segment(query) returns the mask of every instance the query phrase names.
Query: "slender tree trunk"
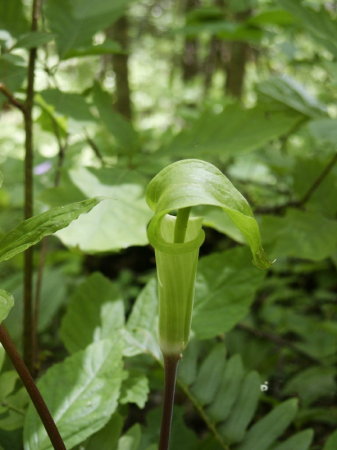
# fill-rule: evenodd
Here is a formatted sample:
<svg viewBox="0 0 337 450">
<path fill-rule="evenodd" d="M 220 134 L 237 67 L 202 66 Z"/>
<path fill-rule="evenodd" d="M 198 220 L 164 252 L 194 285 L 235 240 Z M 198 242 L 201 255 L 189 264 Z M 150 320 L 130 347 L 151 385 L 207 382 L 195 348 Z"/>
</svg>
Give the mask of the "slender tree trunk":
<svg viewBox="0 0 337 450">
<path fill-rule="evenodd" d="M 247 60 L 249 53 L 249 44 L 242 42 L 233 42 L 229 44 L 230 60 L 225 69 L 226 71 L 226 76 L 225 89 L 227 94 L 240 99 L 242 97 L 244 86 L 245 72 Z"/>
<path fill-rule="evenodd" d="M 122 54 L 116 54 L 112 55 L 112 66 L 115 74 L 116 86 L 116 98 L 115 107 L 118 112 L 131 121 L 132 115 L 132 110 L 129 80 L 128 56 L 129 46 L 129 40 L 128 31 L 129 27 L 127 15 L 124 15 L 114 23 L 112 27 L 107 30 L 107 35 L 119 43 L 124 53 Z"/>
<path fill-rule="evenodd" d="M 187 37 L 184 43 L 184 47 L 182 57 L 182 68 L 183 80 L 186 81 L 192 80 L 199 72 L 199 61 L 198 56 L 199 42 L 196 37 Z M 184 11 L 185 15 L 186 15 L 201 4 L 199 0 L 185 0 Z"/>
<path fill-rule="evenodd" d="M 33 216 L 33 164 L 34 156 L 33 123 L 34 88 L 35 82 L 35 69 L 37 53 L 37 48 L 31 48 L 29 53 L 26 98 L 24 112 L 25 136 L 25 188 L 24 211 L 24 218 L 27 219 Z M 23 346 L 24 360 L 31 373 L 34 373 L 36 333 L 34 324 L 33 309 L 33 249 L 32 247 L 24 253 L 24 305 L 23 328 Z M 38 22 L 41 6 L 41 0 L 33 0 L 32 8 L 31 31 L 33 32 L 38 30 Z"/>
<path fill-rule="evenodd" d="M 225 67 L 226 74 L 225 89 L 227 94 L 240 99 L 243 93 L 245 77 L 246 67 L 250 52 L 250 47 L 247 42 L 235 41 L 228 44 L 229 56 L 229 60 Z M 239 22 L 248 18 L 251 14 L 251 10 L 247 10 L 236 14 L 236 18 Z"/>
</svg>

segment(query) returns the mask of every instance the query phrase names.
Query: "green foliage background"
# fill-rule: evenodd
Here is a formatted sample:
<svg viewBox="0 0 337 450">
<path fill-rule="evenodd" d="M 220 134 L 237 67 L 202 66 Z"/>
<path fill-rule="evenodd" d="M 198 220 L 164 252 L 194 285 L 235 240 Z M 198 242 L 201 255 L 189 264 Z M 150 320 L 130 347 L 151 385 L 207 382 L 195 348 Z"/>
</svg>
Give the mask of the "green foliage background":
<svg viewBox="0 0 337 450">
<path fill-rule="evenodd" d="M 162 382 L 161 360 L 157 342 L 157 304 L 153 253 L 147 244 L 146 226 L 152 214 L 143 197 L 148 181 L 170 162 L 186 158 L 201 158 L 218 166 L 248 199 L 260 224 L 264 249 L 275 262 L 267 274 L 253 267 L 242 237 L 222 212 L 205 206 L 192 212 L 204 216 L 206 236 L 198 271 L 192 328 L 193 338 L 180 367 L 171 447 L 175 450 L 288 450 L 335 450 L 337 446 L 336 366 L 337 360 L 337 199 L 337 106 L 337 5 L 335 1 L 265 0 L 141 0 L 45 0 L 38 32 L 30 32 L 30 0 L 0 0 L 0 82 L 20 101 L 24 99 L 27 76 L 27 50 L 38 46 L 34 115 L 35 151 L 34 170 L 35 214 L 43 214 L 28 224 L 22 225 L 24 132 L 21 112 L 0 92 L 0 260 L 0 316 L 4 319 L 14 298 L 16 303 L 4 323 L 20 347 L 21 343 L 23 249 L 58 230 L 34 248 L 35 293 L 43 270 L 39 312 L 39 383 L 69 449 L 102 450 L 155 450 L 158 436 Z M 0 448 L 7 450 L 45 450 L 51 447 L 25 392 L 0 346 Z"/>
</svg>

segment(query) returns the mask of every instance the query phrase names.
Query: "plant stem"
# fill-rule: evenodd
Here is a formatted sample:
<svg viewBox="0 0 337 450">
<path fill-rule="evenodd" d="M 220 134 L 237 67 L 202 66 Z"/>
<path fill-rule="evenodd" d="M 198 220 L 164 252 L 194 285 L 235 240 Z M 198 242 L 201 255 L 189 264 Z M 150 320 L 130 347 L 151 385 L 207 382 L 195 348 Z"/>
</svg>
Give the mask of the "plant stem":
<svg viewBox="0 0 337 450">
<path fill-rule="evenodd" d="M 175 227 L 174 234 L 174 242 L 177 243 L 182 243 L 184 242 L 186 233 L 188 220 L 191 209 L 191 207 L 185 207 L 187 208 L 182 208 L 178 210 Z"/>
<path fill-rule="evenodd" d="M 174 403 L 176 380 L 177 369 L 180 358 L 180 355 L 164 355 L 164 365 L 165 379 L 164 396 L 163 409 L 161 425 L 159 446 L 159 450 L 169 450 L 169 443 L 172 419 Z"/>
<path fill-rule="evenodd" d="M 37 53 L 37 48 L 32 48 L 29 52 L 27 83 L 26 98 L 24 112 L 25 136 L 25 190 L 24 213 L 24 218 L 27 219 L 33 216 L 33 150 L 34 146 L 33 139 L 33 111 L 34 95 L 35 69 Z M 23 349 L 24 359 L 29 370 L 33 373 L 35 358 L 35 345 L 34 347 L 36 329 L 34 325 L 33 310 L 33 249 L 31 248 L 24 253 L 24 305 L 23 328 Z M 41 6 L 41 0 L 33 0 L 32 8 L 31 31 L 37 31 L 38 27 L 38 22 Z"/>
<path fill-rule="evenodd" d="M 6 351 L 21 379 L 38 413 L 43 423 L 47 433 L 55 450 L 66 450 L 66 448 L 48 408 L 43 399 L 40 392 L 35 384 L 33 379 L 29 371 L 20 356 L 5 327 L 1 325 L 0 328 L 0 341 Z"/>
</svg>

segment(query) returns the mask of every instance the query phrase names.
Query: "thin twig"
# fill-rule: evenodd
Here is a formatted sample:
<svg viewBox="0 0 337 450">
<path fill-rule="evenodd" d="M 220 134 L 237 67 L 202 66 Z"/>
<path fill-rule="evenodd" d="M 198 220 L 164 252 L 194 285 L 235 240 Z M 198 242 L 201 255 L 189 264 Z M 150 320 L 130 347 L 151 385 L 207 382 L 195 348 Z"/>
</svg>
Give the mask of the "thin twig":
<svg viewBox="0 0 337 450">
<path fill-rule="evenodd" d="M 310 355 L 299 348 L 292 342 L 280 336 L 270 332 L 259 329 L 253 328 L 243 323 L 237 325 L 238 328 L 247 332 L 259 338 L 271 341 L 272 342 L 281 347 L 286 347 L 292 350 L 292 351 L 317 364 L 322 364 L 320 360 Z"/>
<path fill-rule="evenodd" d="M 45 237 L 41 243 L 39 255 L 39 262 L 37 275 L 35 287 L 35 292 L 33 309 L 34 325 L 35 332 L 34 339 L 34 344 L 35 354 L 38 355 L 38 344 L 37 337 L 39 316 L 43 278 L 47 255 L 48 251 L 48 247 L 49 237 Z M 66 149 L 68 142 L 62 143 L 59 127 L 54 117 L 52 115 L 50 116 L 55 135 L 58 145 L 58 158 L 54 182 L 54 187 L 56 187 L 60 184 L 61 173 L 64 161 Z M 39 370 L 36 366 L 36 372 Z"/>
<path fill-rule="evenodd" d="M 27 219 L 33 216 L 33 165 L 34 153 L 33 130 L 33 111 L 34 97 L 35 69 L 37 54 L 37 48 L 31 48 L 29 51 L 26 98 L 24 111 L 25 133 L 25 188 L 24 217 Z M 35 355 L 35 350 L 34 346 L 36 330 L 34 326 L 33 307 L 33 249 L 32 247 L 24 253 L 24 305 L 23 328 L 23 349 L 24 359 L 30 371 L 33 373 L 34 369 Z M 31 32 L 38 31 L 38 19 L 40 14 L 41 4 L 41 0 L 33 0 L 31 24 Z"/>
<path fill-rule="evenodd" d="M 41 395 L 29 371 L 20 356 L 5 327 L 0 324 L 0 341 L 6 351 L 21 379 L 43 423 L 47 433 L 55 450 L 66 450 L 66 448 L 48 408 Z"/>
<path fill-rule="evenodd" d="M 333 156 L 305 193 L 299 200 L 293 200 L 283 204 L 269 207 L 261 207 L 255 208 L 255 213 L 268 214 L 275 214 L 283 212 L 285 209 L 290 207 L 299 208 L 303 207 L 310 199 L 320 186 L 325 179 L 329 174 L 337 162 L 337 153 L 333 155 Z"/>
<path fill-rule="evenodd" d="M 24 114 L 25 114 L 25 105 L 17 99 L 15 97 L 4 84 L 0 83 L 0 91 L 7 99 L 11 105 L 17 108 Z"/>
<path fill-rule="evenodd" d="M 210 431 L 214 436 L 214 437 L 218 442 L 223 450 L 228 450 L 229 448 L 227 444 L 224 441 L 217 429 L 215 423 L 213 423 L 207 415 L 202 406 L 198 401 L 192 394 L 187 385 L 186 385 L 178 379 L 178 384 L 185 394 L 190 400 Z"/>
<path fill-rule="evenodd" d="M 87 142 L 93 151 L 95 155 L 100 161 L 103 166 L 105 165 L 104 159 L 100 151 L 100 150 L 92 138 L 85 132 Z"/>
</svg>

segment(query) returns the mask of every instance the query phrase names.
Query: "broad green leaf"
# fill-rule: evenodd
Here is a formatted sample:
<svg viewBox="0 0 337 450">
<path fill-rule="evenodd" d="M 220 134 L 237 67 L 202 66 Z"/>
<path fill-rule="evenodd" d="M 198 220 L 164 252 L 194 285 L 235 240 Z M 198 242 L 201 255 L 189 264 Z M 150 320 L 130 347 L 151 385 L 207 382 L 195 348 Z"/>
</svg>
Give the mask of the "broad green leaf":
<svg viewBox="0 0 337 450">
<path fill-rule="evenodd" d="M 111 95 L 103 90 L 100 85 L 96 83 L 93 90 L 93 101 L 98 113 L 100 119 L 108 131 L 113 135 L 116 140 L 118 145 L 128 154 L 134 152 L 138 146 L 138 136 L 131 123 L 125 119 L 122 115 L 118 114 L 113 108 Z"/>
<path fill-rule="evenodd" d="M 192 394 L 196 396 L 201 405 L 206 405 L 211 403 L 215 396 L 220 384 L 225 364 L 226 356 L 226 351 L 223 343 L 218 343 L 212 350 L 205 359 L 199 368 L 197 377 L 191 389 Z"/>
<path fill-rule="evenodd" d="M 49 42 L 54 39 L 54 35 L 49 33 L 36 31 L 34 32 L 30 32 L 19 36 L 15 44 L 14 48 L 23 48 L 30 49 L 35 47 L 36 48 L 48 43 Z"/>
<path fill-rule="evenodd" d="M 94 46 L 80 47 L 69 51 L 65 59 L 75 57 L 81 57 L 93 55 L 99 55 L 119 53 L 123 53 L 121 47 L 118 42 L 107 39 L 103 44 L 93 45 Z"/>
<path fill-rule="evenodd" d="M 243 248 L 236 248 L 225 252 L 217 253 L 201 258 L 199 262 L 197 277 L 196 281 L 195 302 L 193 314 L 192 325 L 193 330 L 199 338 L 210 338 L 228 331 L 247 315 L 250 306 L 254 298 L 255 293 L 263 281 L 264 277 L 264 273 L 251 265 L 250 259 L 247 251 Z"/>
<path fill-rule="evenodd" d="M 120 402 L 122 404 L 133 403 L 137 405 L 140 409 L 144 408 L 146 402 L 148 398 L 149 391 L 149 387 L 148 378 L 144 374 L 133 371 L 128 371 L 128 378 L 123 382 L 121 391 Z"/>
<path fill-rule="evenodd" d="M 335 145 L 337 138 L 337 120 L 330 118 L 323 118 L 321 119 L 316 119 L 309 122 L 307 126 L 309 132 L 313 137 L 317 143 L 325 145 L 331 145 L 335 152 Z"/>
<path fill-rule="evenodd" d="M 149 239 L 154 246 L 157 241 L 163 244 L 160 227 L 163 217 L 172 211 L 188 207 L 203 205 L 216 206 L 222 208 L 243 235 L 252 252 L 254 263 L 261 268 L 268 268 L 270 264 L 263 250 L 258 226 L 248 202 L 221 171 L 211 164 L 200 160 L 192 159 L 179 161 L 168 166 L 160 172 L 152 179 L 147 188 L 146 197 L 148 204 L 155 214 L 150 223 L 148 229 Z M 163 243 L 171 246 L 173 244 Z"/>
<path fill-rule="evenodd" d="M 258 404 L 258 402 L 260 395 L 260 377 L 257 372 L 251 372 L 245 376 L 236 402 L 227 421 L 225 423 L 220 429 L 221 434 L 225 437 L 226 441 L 232 443 L 236 443 L 241 441 L 245 435 L 246 429 L 253 417 Z M 223 402 L 227 401 L 224 397 Z"/>
<path fill-rule="evenodd" d="M 103 427 L 109 420 L 116 408 L 123 376 L 122 363 L 122 348 L 121 341 L 116 339 L 98 341 L 91 345 L 84 351 L 77 352 L 60 363 L 54 365 L 39 379 L 38 386 L 45 400 L 58 427 L 67 448 L 72 448 Z M 47 435 L 33 406 L 31 404 L 25 419 L 24 434 L 25 450 L 51 450 L 52 446 Z"/>
<path fill-rule="evenodd" d="M 337 430 L 330 435 L 325 443 L 323 450 L 335 450 L 335 449 L 337 445 Z"/>
<path fill-rule="evenodd" d="M 293 173 L 293 189 L 294 197 L 301 199 L 313 185 L 326 168 L 330 162 L 332 157 L 331 155 L 324 155 L 324 157 L 319 157 L 319 158 L 311 156 L 296 158 Z M 306 209 L 320 213 L 328 218 L 333 219 L 335 218 L 337 211 L 337 204 L 335 194 L 337 187 L 337 174 L 336 170 L 332 170 L 329 174 L 326 175 L 317 188 L 312 194 L 306 204 Z"/>
<path fill-rule="evenodd" d="M 309 6 L 304 5 L 301 0 L 278 0 L 279 4 L 300 20 L 304 28 L 311 34 L 314 39 L 334 55 L 337 56 L 337 24 L 333 17 L 332 18 L 326 9 L 322 8 L 319 10 L 310 8 Z"/>
<path fill-rule="evenodd" d="M 1 289 L 0 290 L 0 323 L 6 318 L 10 310 L 14 305 L 14 300 L 13 296 L 9 293 Z"/>
<path fill-rule="evenodd" d="M 60 268 L 52 267 L 46 267 L 44 271 L 41 289 L 40 299 L 38 331 L 42 332 L 49 326 L 55 315 L 61 306 L 66 301 L 67 295 L 67 279 Z M 6 320 L 5 324 L 14 340 L 19 340 L 22 333 L 23 307 L 23 274 L 17 273 L 12 276 L 5 279 L 2 286 L 13 293 L 15 300 L 15 304 Z M 37 283 L 37 277 L 35 272 L 33 283 Z"/>
<path fill-rule="evenodd" d="M 28 394 L 25 388 L 23 387 L 13 394 L 9 395 L 4 402 L 1 403 L 0 408 L 0 430 L 5 430 L 7 431 L 18 430 L 14 432 L 20 436 L 20 448 L 22 448 L 22 431 L 24 418 L 24 414 L 27 408 L 29 400 Z M 12 449 L 13 447 L 7 442 L 5 443 Z M 0 436 L 0 442 L 4 442 L 1 438 Z M 14 374 L 13 378 L 12 382 L 14 382 Z M 16 380 L 18 376 L 16 373 Z"/>
<path fill-rule="evenodd" d="M 138 450 L 141 438 L 141 429 L 139 424 L 135 424 L 119 439 L 118 443 L 117 450 Z"/>
<path fill-rule="evenodd" d="M 102 31 L 115 21 L 118 17 L 122 15 L 127 2 L 107 2 L 104 0 L 98 0 L 97 4 L 93 7 L 91 2 L 79 0 L 49 0 L 45 6 L 45 13 L 51 30 L 55 35 L 59 54 L 61 58 L 67 58 L 72 50 L 92 45 L 92 38 L 97 31 Z"/>
<path fill-rule="evenodd" d="M 269 253 L 275 257 L 281 257 L 285 256 L 298 258 L 309 259 L 315 261 L 321 260 L 329 256 L 335 251 L 337 243 L 337 221 L 328 219 L 319 213 L 289 209 L 285 217 L 264 216 L 262 225 L 263 235 L 265 239 L 265 244 L 270 243 Z"/>
<path fill-rule="evenodd" d="M 71 182 L 86 196 L 101 196 L 105 198 L 92 213 L 82 217 L 79 220 L 57 234 L 64 244 L 73 247 L 77 247 L 87 253 L 93 253 L 115 251 L 135 245 L 145 245 L 148 241 L 146 234 L 146 226 L 150 217 L 150 213 L 143 197 L 144 187 L 144 179 L 131 170 L 111 169 L 91 169 L 81 168 L 70 171 Z M 57 189 L 53 194 L 53 201 L 55 201 Z"/>
<path fill-rule="evenodd" d="M 258 43 L 263 36 L 263 31 L 257 27 L 243 24 L 230 22 L 222 20 L 217 21 L 205 22 L 187 25 L 185 27 L 177 29 L 176 33 L 187 35 L 189 37 L 199 36 L 201 33 L 205 34 L 214 35 L 221 39 L 228 41 L 244 41 Z"/>
<path fill-rule="evenodd" d="M 91 0 L 73 0 L 72 3 L 75 19 L 88 19 L 93 18 L 97 16 L 101 16 L 108 15 L 117 11 L 122 11 L 134 0 L 115 0 L 111 3 L 104 0 L 96 0 L 94 8 Z"/>
<path fill-rule="evenodd" d="M 0 374 L 0 405 L 3 406 L 3 403 L 7 396 L 11 394 L 13 392 L 18 376 L 17 372 L 15 370 L 11 370 Z"/>
<path fill-rule="evenodd" d="M 285 441 L 274 447 L 272 447 L 272 450 L 308 450 L 313 439 L 313 430 L 307 429 L 295 434 L 289 438 Z M 336 447 L 332 447 L 330 450 L 334 450 Z M 328 450 L 324 446 L 324 450 Z M 336 443 L 337 445 L 337 440 Z"/>
<path fill-rule="evenodd" d="M 98 204 L 99 200 L 94 198 L 71 204 L 61 207 L 54 208 L 50 210 L 26 220 L 11 231 L 4 235 L 0 240 L 0 262 L 7 260 L 20 253 L 38 242 L 44 237 L 54 233 L 58 230 L 65 227 L 71 222 L 79 217 L 80 215 L 89 211 Z"/>
<path fill-rule="evenodd" d="M 304 87 L 295 80 L 287 76 L 274 76 L 259 84 L 258 91 L 264 95 L 276 101 L 284 104 L 290 108 L 309 117 L 318 117 L 326 114 L 326 107 L 320 103 L 304 89 Z"/>
<path fill-rule="evenodd" d="M 241 445 L 239 445 L 238 450 L 253 450 L 251 449 L 267 450 L 270 446 L 284 431 L 290 424 L 296 415 L 298 407 L 296 399 L 291 399 L 282 403 L 272 410 L 271 412 L 261 419 L 249 429 Z"/>
<path fill-rule="evenodd" d="M 88 345 L 95 341 L 113 337 L 117 335 L 124 324 L 124 306 L 118 287 L 98 272 L 90 275 L 82 284 L 77 287 L 70 300 L 66 313 L 63 318 L 60 331 L 62 340 L 69 352 L 72 353 L 85 349 Z"/>
<path fill-rule="evenodd" d="M 115 412 L 107 424 L 100 430 L 89 438 L 85 445 L 85 450 L 117 450 L 117 445 L 123 426 L 123 420 L 122 416 Z"/>
<path fill-rule="evenodd" d="M 25 16 L 23 4 L 22 0 L 0 0 L 0 29 L 9 31 L 12 36 L 16 36 L 29 30 L 29 25 L 28 21 Z"/>
<path fill-rule="evenodd" d="M 79 94 L 70 92 L 63 92 L 59 90 L 55 89 L 49 89 L 38 92 L 39 94 L 48 105 L 52 105 L 56 113 L 81 123 L 84 125 L 89 122 L 94 122 L 95 120 L 94 116 L 91 114 L 89 106 L 86 102 L 84 96 Z"/>
<path fill-rule="evenodd" d="M 163 151 L 164 154 L 178 158 L 196 157 L 226 161 L 231 157 L 257 149 L 274 139 L 286 134 L 301 120 L 303 120 L 303 115 L 288 109 L 277 109 L 269 110 L 260 106 L 250 109 L 243 109 L 240 105 L 235 104 L 226 107 L 222 113 L 216 114 L 206 111 L 186 129 L 177 135 Z"/>
<path fill-rule="evenodd" d="M 141 292 L 136 301 L 127 322 L 125 337 L 126 341 L 125 355 L 131 356 L 146 352 L 152 354 L 156 359 L 160 360 L 160 352 L 157 341 L 158 310 L 157 287 L 155 279 L 151 279 Z"/>
<path fill-rule="evenodd" d="M 253 25 L 263 26 L 271 24 L 272 25 L 281 25 L 281 26 L 293 24 L 295 20 L 293 16 L 288 12 L 282 9 L 272 8 L 271 9 L 263 8 L 264 9 L 258 12 L 247 20 L 247 23 Z"/>
<path fill-rule="evenodd" d="M 0 57 L 0 83 L 4 84 L 10 92 L 16 92 L 21 86 L 26 76 L 27 69 L 24 64 L 24 60 L 20 57 L 15 55 L 6 54 L 1 56 Z M 0 93 L 0 98 L 4 100 L 4 95 Z"/>
</svg>

